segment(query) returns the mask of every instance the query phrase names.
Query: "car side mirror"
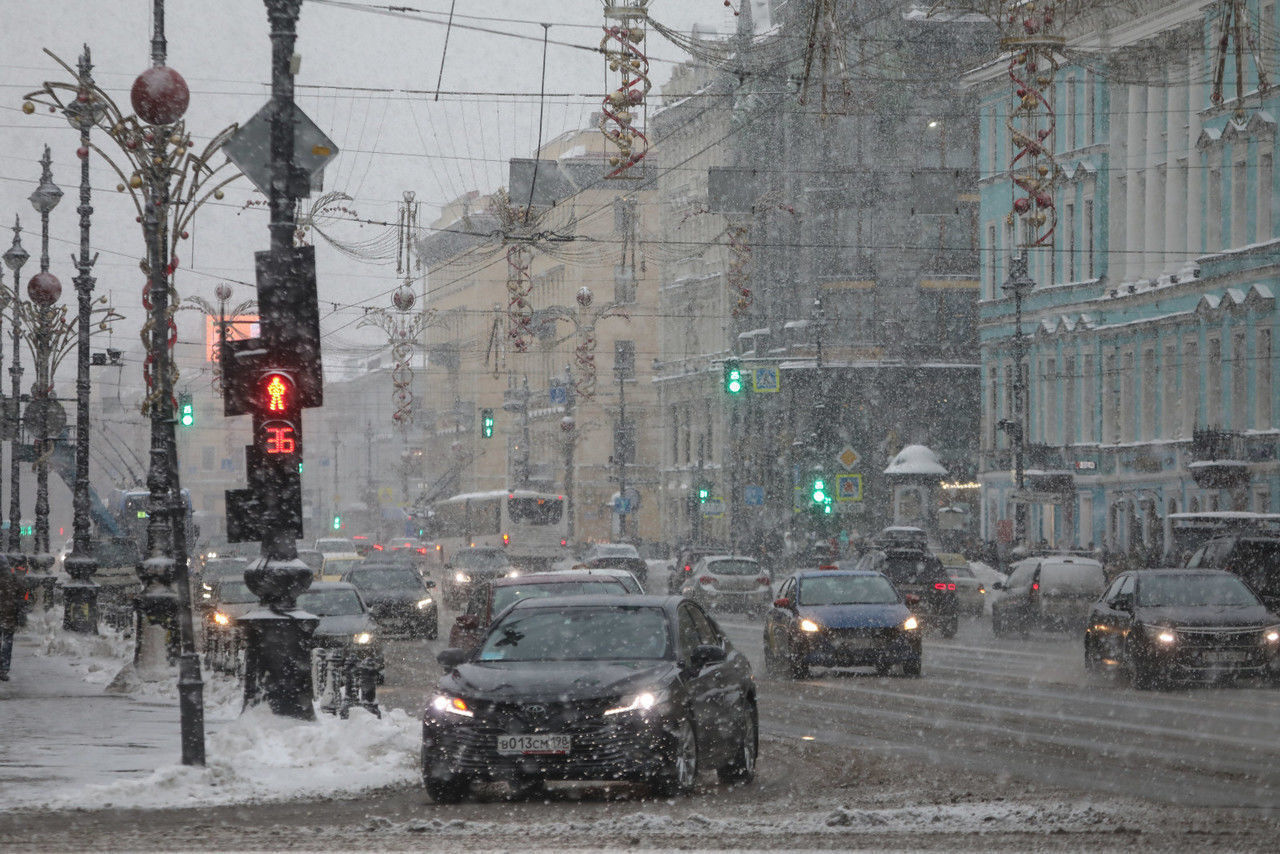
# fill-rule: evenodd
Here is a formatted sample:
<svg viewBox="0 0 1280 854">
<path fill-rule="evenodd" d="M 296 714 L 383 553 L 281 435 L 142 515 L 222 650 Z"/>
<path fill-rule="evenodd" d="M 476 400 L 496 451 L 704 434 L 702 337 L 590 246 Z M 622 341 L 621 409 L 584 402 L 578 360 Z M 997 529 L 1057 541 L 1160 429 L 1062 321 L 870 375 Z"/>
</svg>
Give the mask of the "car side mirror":
<svg viewBox="0 0 1280 854">
<path fill-rule="evenodd" d="M 993 590 L 1003 590 L 1007 589 L 1005 583 L 1000 581 L 996 581 L 991 585 Z"/>
<path fill-rule="evenodd" d="M 1134 606 L 1132 594 L 1127 593 L 1116 596 L 1113 602 L 1114 609 L 1119 611 L 1132 612 Z"/>
<path fill-rule="evenodd" d="M 458 648 L 446 648 L 437 654 L 437 661 L 442 667 L 449 668 L 453 668 L 467 660 L 467 654 L 465 650 Z"/>
<path fill-rule="evenodd" d="M 904 595 L 904 603 L 909 608 L 914 608 L 919 605 L 920 601 L 919 595 L 912 593 Z"/>
<path fill-rule="evenodd" d="M 725 649 L 719 646 L 704 644 L 696 647 L 690 657 L 690 662 L 693 667 L 700 669 L 710 664 L 722 662 L 728 657 Z"/>
<path fill-rule="evenodd" d="M 458 628 L 466 630 L 475 630 L 479 624 L 476 616 L 469 614 L 464 614 L 456 617 L 455 624 Z"/>
<path fill-rule="evenodd" d="M 437 586 L 435 581 L 431 579 L 424 579 L 423 582 L 424 586 L 429 589 L 435 588 Z"/>
<path fill-rule="evenodd" d="M 775 607 L 783 609 L 790 609 L 792 604 L 790 598 L 784 597 L 776 598 L 773 604 Z"/>
</svg>

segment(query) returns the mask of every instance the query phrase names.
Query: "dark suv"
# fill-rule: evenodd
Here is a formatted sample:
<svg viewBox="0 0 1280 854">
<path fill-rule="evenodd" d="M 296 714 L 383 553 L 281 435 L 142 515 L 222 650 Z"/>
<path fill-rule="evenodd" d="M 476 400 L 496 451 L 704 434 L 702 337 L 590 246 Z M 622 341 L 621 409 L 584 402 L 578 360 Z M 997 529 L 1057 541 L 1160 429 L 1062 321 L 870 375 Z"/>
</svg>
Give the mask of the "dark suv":
<svg viewBox="0 0 1280 854">
<path fill-rule="evenodd" d="M 1256 593 L 1270 612 L 1280 614 L 1280 536 L 1241 532 L 1213 537 L 1194 552 L 1187 562 L 1187 569 L 1222 569 L 1237 575 Z"/>
<path fill-rule="evenodd" d="M 915 547 L 894 545 L 887 548 L 870 551 L 859 559 L 856 565 L 857 570 L 879 572 L 886 576 L 908 604 L 924 623 L 939 630 L 943 637 L 951 638 L 958 632 L 959 608 L 955 583 L 948 575 L 938 558 L 927 551 Z M 849 568 L 847 563 L 840 568 Z"/>
<path fill-rule="evenodd" d="M 1017 561 L 1007 580 L 993 586 L 1003 594 L 992 602 L 993 633 L 1000 637 L 1016 632 L 1025 637 L 1032 628 L 1054 628 L 1077 629 L 1085 624 L 1092 605 L 1108 587 L 1102 564 L 1092 558 L 1063 554 L 1050 554 Z"/>
</svg>

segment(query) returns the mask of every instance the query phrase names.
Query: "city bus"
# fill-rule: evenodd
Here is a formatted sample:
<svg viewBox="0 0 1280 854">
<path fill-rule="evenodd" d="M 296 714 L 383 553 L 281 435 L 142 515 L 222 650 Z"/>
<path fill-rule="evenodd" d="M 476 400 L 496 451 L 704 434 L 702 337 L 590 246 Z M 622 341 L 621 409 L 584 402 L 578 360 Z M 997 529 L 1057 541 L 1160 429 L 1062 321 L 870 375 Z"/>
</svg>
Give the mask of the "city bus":
<svg viewBox="0 0 1280 854">
<path fill-rule="evenodd" d="M 504 548 L 513 563 L 532 568 L 546 568 L 555 560 L 568 556 L 567 529 L 563 495 L 518 489 L 461 494 L 435 502 L 428 512 L 427 536 L 441 548 L 443 561 L 448 563 L 458 551 L 486 546 Z"/>
</svg>

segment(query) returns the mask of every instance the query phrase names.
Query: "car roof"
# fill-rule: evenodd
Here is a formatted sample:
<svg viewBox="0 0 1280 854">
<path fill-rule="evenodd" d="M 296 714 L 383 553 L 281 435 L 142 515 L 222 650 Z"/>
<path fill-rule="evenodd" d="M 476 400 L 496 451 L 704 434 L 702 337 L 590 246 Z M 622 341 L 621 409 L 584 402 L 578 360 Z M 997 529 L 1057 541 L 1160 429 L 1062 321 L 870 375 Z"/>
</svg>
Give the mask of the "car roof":
<svg viewBox="0 0 1280 854">
<path fill-rule="evenodd" d="M 1183 568 L 1171 567 L 1169 568 L 1153 568 L 1130 570 L 1123 574 L 1141 577 L 1170 576 L 1189 576 L 1193 575 L 1214 576 L 1219 576 L 1237 578 L 1235 574 L 1225 570 L 1210 568 Z"/>
<path fill-rule="evenodd" d="M 410 572 L 417 574 L 415 569 L 409 563 L 404 563 L 385 561 L 376 561 L 364 560 L 357 566 L 353 566 L 347 570 L 348 573 L 363 572 L 371 570 L 383 570 L 392 569 Z"/>
<path fill-rule="evenodd" d="M 629 594 L 591 594 L 587 595 L 565 596 L 523 599 L 511 606 L 511 610 L 520 609 L 562 607 L 651 607 L 661 608 L 666 611 L 672 611 L 682 602 L 687 600 L 680 596 L 643 595 Z"/>
<path fill-rule="evenodd" d="M 490 583 L 494 588 L 501 587 L 534 584 L 545 584 L 569 581 L 591 572 L 601 574 L 605 570 L 587 570 L 562 570 L 539 573 L 532 573 L 515 576 L 509 576 L 493 579 Z"/>
<path fill-rule="evenodd" d="M 309 587 L 301 593 L 314 592 L 322 592 L 336 590 L 347 590 L 356 591 L 355 587 L 349 583 L 345 582 L 331 581 L 313 581 Z"/>
<path fill-rule="evenodd" d="M 635 578 L 634 574 L 627 570 L 615 567 L 587 567 L 583 566 L 548 571 L 525 576 L 522 578 L 551 577 L 569 578 L 586 575 L 595 575 L 611 577 L 621 577 L 625 576 Z"/>
<path fill-rule="evenodd" d="M 829 570 L 815 569 L 807 569 L 794 572 L 793 575 L 796 579 L 811 577 L 829 577 L 833 576 L 850 577 L 884 577 L 882 573 L 872 570 L 836 569 Z"/>
<path fill-rule="evenodd" d="M 718 554 L 710 554 L 702 556 L 699 560 L 704 561 L 727 560 L 727 559 L 748 561 L 753 562 L 759 562 L 756 558 L 744 555 L 739 555 L 728 553 L 722 553 Z"/>
</svg>

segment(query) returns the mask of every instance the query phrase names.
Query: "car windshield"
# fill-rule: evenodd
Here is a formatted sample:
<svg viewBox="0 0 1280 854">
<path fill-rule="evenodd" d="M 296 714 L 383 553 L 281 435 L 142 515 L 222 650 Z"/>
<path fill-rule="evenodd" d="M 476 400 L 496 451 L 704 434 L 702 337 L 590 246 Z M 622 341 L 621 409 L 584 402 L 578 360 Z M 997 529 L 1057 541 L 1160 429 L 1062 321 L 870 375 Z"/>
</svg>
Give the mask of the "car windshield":
<svg viewBox="0 0 1280 854">
<path fill-rule="evenodd" d="M 417 591 L 424 589 L 421 581 L 415 572 L 409 569 L 397 567 L 373 567 L 362 569 L 351 574 L 348 580 L 361 591 L 374 590 Z"/>
<path fill-rule="evenodd" d="M 896 556 L 892 555 L 885 560 L 882 566 L 875 568 L 884 573 L 894 584 L 915 584 L 924 583 L 937 574 L 937 569 L 932 560 L 928 559 L 924 555 L 911 554 L 904 556 L 900 555 Z"/>
<path fill-rule="evenodd" d="M 799 580 L 799 604 L 812 606 L 866 604 L 889 604 L 898 602 L 897 593 L 887 579 L 879 576 L 851 576 L 835 575 L 806 577 Z"/>
<path fill-rule="evenodd" d="M 1183 575 L 1160 575 L 1141 578 L 1138 589 L 1138 604 L 1147 607 L 1204 606 L 1228 606 L 1241 607 L 1259 605 L 1258 599 L 1238 578 L 1229 575 L 1213 576 L 1187 574 Z"/>
<path fill-rule="evenodd" d="M 364 608 L 355 590 L 347 589 L 329 589 L 327 590 L 311 590 L 300 594 L 297 600 L 298 608 L 321 617 L 357 615 L 364 613 Z"/>
<path fill-rule="evenodd" d="M 745 576 L 760 575 L 760 565 L 753 561 L 739 560 L 721 560 L 707 561 L 705 569 L 714 575 L 731 576 Z"/>
<path fill-rule="evenodd" d="M 667 618 L 662 609 L 651 607 L 534 608 L 512 612 L 488 634 L 477 656 L 478 661 L 567 661 L 654 660 L 671 658 L 671 650 Z"/>
<path fill-rule="evenodd" d="M 1085 589 L 1095 588 L 1100 592 L 1106 585 L 1105 575 L 1100 565 L 1093 562 L 1083 563 L 1047 563 L 1042 566 L 1040 582 L 1046 586 L 1062 588 Z"/>
<path fill-rule="evenodd" d="M 258 601 L 258 597 L 252 593 L 244 581 L 223 581 L 218 588 L 218 600 L 223 603 L 234 604 L 254 603 Z"/>
<path fill-rule="evenodd" d="M 596 580 L 577 580 L 549 583 L 504 586 L 495 588 L 493 598 L 492 613 L 497 614 L 515 602 L 530 598 L 543 598 L 553 596 L 585 595 L 594 594 L 623 594 L 628 592 L 623 585 L 611 579 L 600 579 Z"/>
<path fill-rule="evenodd" d="M 1264 595 L 1271 596 L 1280 595 L 1280 554 L 1280 540 L 1241 540 L 1231 558 L 1230 570 L 1248 581 L 1253 587 Z"/>
</svg>

